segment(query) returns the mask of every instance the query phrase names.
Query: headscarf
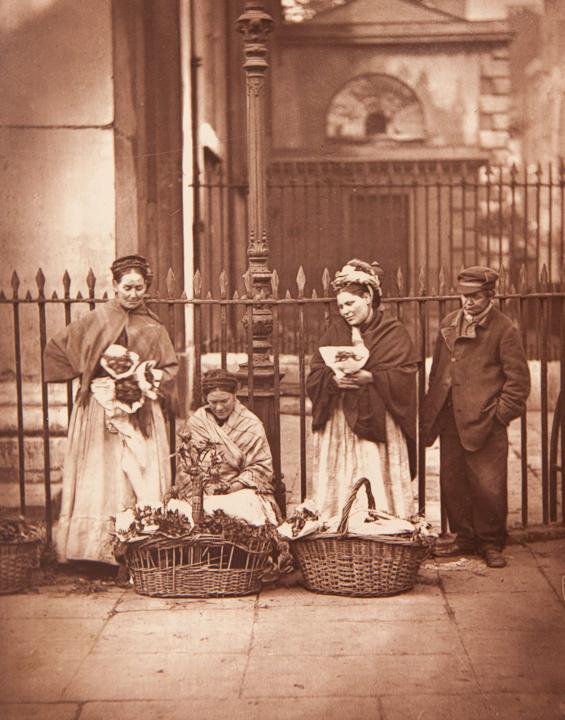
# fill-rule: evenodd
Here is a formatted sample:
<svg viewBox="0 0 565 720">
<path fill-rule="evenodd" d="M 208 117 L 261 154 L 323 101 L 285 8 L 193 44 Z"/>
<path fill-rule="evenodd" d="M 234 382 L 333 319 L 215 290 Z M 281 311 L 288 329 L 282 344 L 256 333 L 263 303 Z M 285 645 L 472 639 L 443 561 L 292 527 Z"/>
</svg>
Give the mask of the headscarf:
<svg viewBox="0 0 565 720">
<path fill-rule="evenodd" d="M 382 275 L 382 267 L 376 262 L 371 264 L 354 258 L 350 260 L 344 265 L 342 269 L 336 272 L 334 281 L 332 281 L 332 287 L 336 293 L 347 291 L 348 287 L 355 286 L 366 287 L 372 298 L 375 295 L 379 296 L 382 295 L 379 275 Z"/>
<path fill-rule="evenodd" d="M 135 254 L 118 257 L 111 265 L 111 270 L 114 280 L 118 281 L 125 272 L 129 270 L 133 270 L 137 271 L 142 275 L 146 282 L 147 286 L 149 286 L 153 279 L 153 274 L 148 262 L 144 256 Z"/>
<path fill-rule="evenodd" d="M 201 383 L 202 396 L 205 398 L 211 392 L 215 390 L 225 391 L 233 394 L 237 389 L 239 381 L 236 375 L 221 368 L 211 369 L 204 373 Z"/>
</svg>

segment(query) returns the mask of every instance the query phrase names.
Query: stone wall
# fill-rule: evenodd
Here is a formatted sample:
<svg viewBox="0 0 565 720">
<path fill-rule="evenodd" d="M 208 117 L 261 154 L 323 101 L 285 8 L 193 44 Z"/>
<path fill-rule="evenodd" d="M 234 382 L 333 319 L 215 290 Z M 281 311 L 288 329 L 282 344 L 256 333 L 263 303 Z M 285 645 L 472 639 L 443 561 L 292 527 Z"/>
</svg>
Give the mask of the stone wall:
<svg viewBox="0 0 565 720">
<path fill-rule="evenodd" d="M 0 243 L 4 254 L 0 270 L 0 288 L 9 285 L 11 270 L 17 269 L 24 285 L 34 287 L 35 270 L 41 265 L 47 278 L 48 292 L 58 286 L 63 268 L 67 267 L 75 283 L 84 283 L 84 268 L 92 267 L 103 278 L 114 249 L 114 184 L 111 0 L 91 0 L 87 3 L 58 0 L 40 3 L 29 0 L 10 0 L 11 13 L 0 16 L 0 32 L 3 70 L 0 74 L 0 149 L 3 171 L 0 181 L 0 200 L 3 210 L 0 219 Z"/>
<path fill-rule="evenodd" d="M 46 294 L 62 290 L 62 274 L 66 268 L 71 275 L 73 292 L 86 291 L 85 274 L 91 266 L 100 280 L 101 290 L 109 288 L 108 268 L 114 254 L 114 171 L 111 6 L 111 0 L 91 0 L 84 2 L 65 0 L 38 3 L 33 0 L 8 0 L 0 17 L 2 68 L 0 75 L 0 155 L 3 171 L 0 177 L 0 246 L 2 257 L 0 268 L 0 288 L 11 293 L 10 277 L 16 269 L 21 281 L 20 293 L 37 295 L 36 272 L 40 266 L 46 277 Z M 23 312 L 22 317 L 22 345 L 26 375 L 38 374 L 37 312 Z M 13 337 L 11 332 L 0 335 L 0 377 L 10 376 L 13 371 L 12 355 Z M 7 329 L 9 319 L 3 311 L 2 324 Z"/>
<path fill-rule="evenodd" d="M 453 157 L 472 150 L 499 160 L 509 141 L 508 122 L 510 82 L 507 48 L 501 45 L 486 49 L 480 45 L 403 47 L 339 46 L 329 48 L 322 45 L 309 46 L 296 44 L 276 48 L 273 53 L 272 106 L 272 139 L 274 152 L 285 156 L 346 155 L 371 157 L 376 154 L 393 157 L 395 152 L 403 151 L 407 158 L 437 157 L 438 149 L 451 151 Z M 425 115 L 426 137 L 420 142 L 386 144 L 381 137 L 376 142 L 360 143 L 337 143 L 326 138 L 326 115 L 333 97 L 350 81 L 366 74 L 381 74 L 390 76 L 406 84 L 420 100 Z"/>
<path fill-rule="evenodd" d="M 509 130 L 509 119 L 511 86 L 509 56 L 509 50 L 505 47 L 499 47 L 482 53 L 480 57 L 479 144 L 479 146 L 490 154 L 495 162 L 504 162 L 507 157 L 507 150 L 510 137 Z"/>
</svg>

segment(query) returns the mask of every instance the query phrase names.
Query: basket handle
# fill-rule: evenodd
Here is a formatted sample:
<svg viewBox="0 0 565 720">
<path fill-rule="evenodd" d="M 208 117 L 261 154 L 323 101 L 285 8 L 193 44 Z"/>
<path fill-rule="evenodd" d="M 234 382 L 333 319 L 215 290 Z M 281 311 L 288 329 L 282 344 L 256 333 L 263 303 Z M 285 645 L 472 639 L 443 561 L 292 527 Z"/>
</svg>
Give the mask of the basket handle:
<svg viewBox="0 0 565 720">
<path fill-rule="evenodd" d="M 347 534 L 349 515 L 353 504 L 360 488 L 364 485 L 367 495 L 369 509 L 375 509 L 375 502 L 369 480 L 365 477 L 361 477 L 355 484 L 346 503 L 343 508 L 341 520 L 337 530 L 337 534 Z"/>
</svg>

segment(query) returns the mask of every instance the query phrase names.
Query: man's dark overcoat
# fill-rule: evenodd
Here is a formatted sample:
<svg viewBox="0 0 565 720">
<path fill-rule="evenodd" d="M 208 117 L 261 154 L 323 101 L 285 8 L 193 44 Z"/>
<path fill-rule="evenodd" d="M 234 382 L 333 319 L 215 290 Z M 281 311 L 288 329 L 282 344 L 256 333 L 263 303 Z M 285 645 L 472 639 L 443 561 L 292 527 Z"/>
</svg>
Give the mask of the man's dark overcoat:
<svg viewBox="0 0 565 720">
<path fill-rule="evenodd" d="M 475 326 L 470 336 L 460 336 L 462 309 L 446 315 L 441 324 L 430 375 L 429 388 L 423 407 L 423 427 L 426 444 L 431 445 L 439 434 L 438 416 L 444 405 L 450 390 L 456 425 L 462 446 L 466 451 L 475 451 L 484 446 L 496 417 L 504 426 L 522 413 L 530 390 L 530 377 L 526 358 L 518 331 L 507 317 L 496 308 L 492 308 L 485 318 Z"/>
</svg>

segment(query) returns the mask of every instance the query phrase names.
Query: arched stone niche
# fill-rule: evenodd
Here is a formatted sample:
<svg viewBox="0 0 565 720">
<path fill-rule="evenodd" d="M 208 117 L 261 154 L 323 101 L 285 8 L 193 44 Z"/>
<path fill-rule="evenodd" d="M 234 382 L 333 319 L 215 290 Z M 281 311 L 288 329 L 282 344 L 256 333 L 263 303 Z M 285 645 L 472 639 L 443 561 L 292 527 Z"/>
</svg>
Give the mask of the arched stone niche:
<svg viewBox="0 0 565 720">
<path fill-rule="evenodd" d="M 329 139 L 346 142 L 379 142 L 386 141 L 411 142 L 424 140 L 426 136 L 424 114 L 420 101 L 411 88 L 396 78 L 382 74 L 366 74 L 349 80 L 334 96 L 328 108 L 326 120 L 326 134 Z"/>
</svg>

